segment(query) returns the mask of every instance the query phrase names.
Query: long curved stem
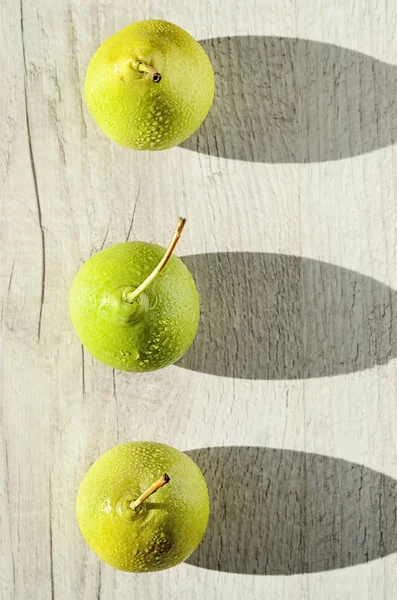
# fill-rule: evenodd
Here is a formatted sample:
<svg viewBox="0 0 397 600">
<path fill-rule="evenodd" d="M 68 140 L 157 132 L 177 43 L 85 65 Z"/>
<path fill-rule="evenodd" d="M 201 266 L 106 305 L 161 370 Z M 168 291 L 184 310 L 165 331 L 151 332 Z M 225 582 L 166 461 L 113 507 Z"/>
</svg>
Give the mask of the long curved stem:
<svg viewBox="0 0 397 600">
<path fill-rule="evenodd" d="M 125 295 L 125 300 L 129 303 L 133 303 L 138 296 L 148 287 L 160 272 L 164 268 L 171 256 L 173 252 L 175 247 L 178 242 L 186 222 L 186 219 L 180 217 L 178 220 L 175 232 L 171 241 L 163 257 L 158 265 L 142 284 L 141 284 L 133 291 Z"/>
</svg>

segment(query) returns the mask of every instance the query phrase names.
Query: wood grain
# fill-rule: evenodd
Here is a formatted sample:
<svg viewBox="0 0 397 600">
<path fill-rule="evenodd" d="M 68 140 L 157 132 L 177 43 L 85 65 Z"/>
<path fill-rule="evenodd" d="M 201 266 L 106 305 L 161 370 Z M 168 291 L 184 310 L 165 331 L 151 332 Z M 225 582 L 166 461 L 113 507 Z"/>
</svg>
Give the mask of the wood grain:
<svg viewBox="0 0 397 600">
<path fill-rule="evenodd" d="M 98 1 L 0 0 L 2 92 L 0 98 L 1 293 L 0 518 L 0 589 L 2 600 L 47 599 L 121 600 L 192 599 L 391 600 L 397 596 L 396 556 L 393 552 L 393 503 L 382 494 L 397 477 L 397 414 L 394 292 L 397 288 L 397 155 L 393 137 L 396 109 L 395 98 L 379 93 L 395 84 L 397 8 L 392 0 L 322 0 L 311 4 L 305 0 L 227 0 L 131 3 L 126 0 Z M 308 489 L 327 499 L 324 535 L 351 530 L 339 518 L 350 514 L 349 527 L 354 526 L 359 510 L 372 507 L 379 522 L 369 521 L 373 536 L 360 546 L 361 559 L 348 563 L 339 537 L 323 541 L 317 570 L 292 552 L 294 571 L 253 574 L 201 568 L 193 561 L 166 572 L 144 576 L 119 573 L 99 562 L 81 538 L 74 515 L 77 488 L 88 467 L 102 452 L 121 441 L 151 438 L 187 450 L 221 447 L 260 447 L 258 463 L 272 475 L 271 497 L 277 509 L 277 490 L 285 490 L 290 466 L 298 475 L 297 490 Z M 117 146 L 104 137 L 87 112 L 82 93 L 85 70 L 93 52 L 109 35 L 132 21 L 151 17 L 164 18 L 179 24 L 201 40 L 249 36 L 307 40 L 345 50 L 346 56 L 365 54 L 376 67 L 376 81 L 369 70 L 355 72 L 354 87 L 329 147 L 311 127 L 310 115 L 328 115 L 326 106 L 317 106 L 320 91 L 302 96 L 299 81 L 311 68 L 314 87 L 325 80 L 316 61 L 306 52 L 299 61 L 288 52 L 291 77 L 278 87 L 274 109 L 287 93 L 288 111 L 296 105 L 296 119 L 291 122 L 295 150 L 312 161 L 297 160 L 279 130 L 273 129 L 268 149 L 277 160 L 246 160 L 242 153 L 230 158 L 179 148 L 159 153 L 136 153 Z M 312 347 L 321 348 L 324 370 L 307 379 L 298 370 L 295 377 L 255 377 L 246 369 L 242 377 L 174 366 L 154 374 L 132 375 L 107 369 L 82 350 L 68 318 L 68 289 L 79 266 L 100 248 L 129 238 L 167 243 L 177 216 L 187 216 L 187 226 L 177 252 L 180 256 L 250 253 L 275 257 L 279 270 L 266 263 L 276 285 L 288 295 L 293 281 L 310 331 L 299 338 L 305 355 L 318 365 Z M 300 531 L 314 518 L 314 540 L 321 539 L 320 508 L 306 494 L 302 511 L 280 501 Z M 384 474 L 364 478 L 361 504 L 349 502 L 349 513 L 337 511 L 340 490 L 356 490 L 361 478 L 345 474 L 342 461 L 362 466 L 363 472 Z M 238 265 L 238 279 L 230 272 L 226 292 L 239 282 L 238 303 L 260 272 Z M 328 457 L 329 463 L 318 462 L 315 486 L 297 458 L 307 453 Z M 232 82 L 250 84 L 249 74 L 240 75 L 241 62 L 230 60 L 225 44 L 218 60 L 231 69 Z M 278 256 L 290 256 L 290 264 L 318 265 L 298 280 Z M 359 115 L 375 114 L 374 122 L 366 121 L 364 152 L 352 152 L 360 140 Z M 282 479 L 278 479 L 275 464 L 264 461 L 268 448 L 277 449 Z M 252 535 L 249 518 L 239 533 L 243 549 Z M 353 344 L 358 341 L 358 369 L 351 369 Z M 338 479 L 348 483 L 336 492 L 326 486 Z M 247 348 L 248 339 L 237 326 L 239 347 Z M 219 471 L 209 472 L 210 487 L 219 480 Z M 254 473 L 248 471 L 244 484 L 255 485 Z M 261 314 L 258 297 L 254 312 L 247 310 L 248 317 Z M 279 565 L 278 544 L 269 558 Z M 231 143 L 225 131 L 217 147 Z M 340 139 L 340 160 L 331 160 Z M 241 86 L 230 88 L 235 96 L 245 93 Z M 233 143 L 239 143 L 232 113 Z M 340 54 L 330 54 L 330 71 Z M 274 307 L 292 306 L 287 297 Z M 342 92 L 335 81 L 336 101 Z M 272 523 L 265 528 L 271 540 Z"/>
</svg>

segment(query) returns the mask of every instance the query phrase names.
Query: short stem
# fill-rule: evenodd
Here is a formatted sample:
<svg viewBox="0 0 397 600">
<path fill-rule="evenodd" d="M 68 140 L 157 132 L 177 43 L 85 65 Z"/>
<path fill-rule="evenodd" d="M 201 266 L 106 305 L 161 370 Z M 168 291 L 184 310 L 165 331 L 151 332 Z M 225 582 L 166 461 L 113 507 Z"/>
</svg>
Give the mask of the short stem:
<svg viewBox="0 0 397 600">
<path fill-rule="evenodd" d="M 158 83 L 161 81 L 162 77 L 160 73 L 153 67 L 150 65 L 145 64 L 147 63 L 140 62 L 138 65 L 138 71 L 151 74 L 151 78 L 154 83 Z"/>
<path fill-rule="evenodd" d="M 186 222 L 186 219 L 180 217 L 178 220 L 176 229 L 172 239 L 169 246 L 160 262 L 157 266 L 144 282 L 137 287 L 134 291 L 130 292 L 125 295 L 125 301 L 129 303 L 133 303 L 140 293 L 144 291 L 150 284 L 165 266 L 170 258 L 178 241 L 180 237 Z"/>
<path fill-rule="evenodd" d="M 136 510 L 146 499 L 170 481 L 170 477 L 165 473 L 151 486 L 136 500 L 129 505 L 132 510 Z"/>
</svg>

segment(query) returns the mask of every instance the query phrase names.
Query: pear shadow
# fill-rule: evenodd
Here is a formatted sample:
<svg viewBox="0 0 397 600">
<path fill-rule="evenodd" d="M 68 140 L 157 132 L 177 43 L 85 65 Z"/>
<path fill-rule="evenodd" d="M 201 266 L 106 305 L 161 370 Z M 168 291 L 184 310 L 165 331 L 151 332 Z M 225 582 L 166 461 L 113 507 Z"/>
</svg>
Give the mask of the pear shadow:
<svg viewBox="0 0 397 600">
<path fill-rule="evenodd" d="M 197 335 L 191 347 L 177 366 L 195 371 L 221 376 L 248 379 L 278 380 L 311 378 L 346 374 L 385 364 L 397 355 L 397 292 L 374 279 L 335 265 L 297 256 L 264 253 L 232 252 L 201 254 L 181 257 L 195 279 L 201 302 L 201 317 Z"/>
<path fill-rule="evenodd" d="M 256 575 L 289 575 L 327 571 L 369 562 L 397 551 L 397 481 L 385 475 L 361 465 L 326 456 L 295 451 L 257 447 L 212 447 L 186 452 L 202 470 L 208 484 L 211 507 L 210 519 L 206 533 L 199 547 L 187 561 L 190 565 L 218 571 Z"/>
<path fill-rule="evenodd" d="M 181 145 L 185 149 L 225 158 L 264 163 L 305 163 L 335 160 L 360 155 L 395 143 L 397 139 L 397 67 L 361 53 L 337 46 L 305 39 L 265 36 L 242 36 L 206 39 L 199 41 L 209 56 L 215 71 L 216 89 L 213 107 L 199 130 Z"/>
</svg>

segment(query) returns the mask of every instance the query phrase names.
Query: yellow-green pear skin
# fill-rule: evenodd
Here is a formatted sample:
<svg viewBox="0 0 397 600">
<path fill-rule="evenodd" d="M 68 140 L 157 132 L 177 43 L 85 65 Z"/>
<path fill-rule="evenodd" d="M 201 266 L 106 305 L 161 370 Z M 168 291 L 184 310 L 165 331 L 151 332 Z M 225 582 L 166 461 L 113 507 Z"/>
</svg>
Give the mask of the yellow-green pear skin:
<svg viewBox="0 0 397 600">
<path fill-rule="evenodd" d="M 167 445 L 154 442 L 131 442 L 116 446 L 101 456 L 89 469 L 80 486 L 77 497 L 77 518 L 80 529 L 87 543 L 101 559 L 116 569 L 133 572 L 159 571 L 175 566 L 187 559 L 198 546 L 206 530 L 209 514 L 209 499 L 205 480 L 198 466 L 185 454 Z M 136 511 L 129 506 L 165 473 L 170 477 L 169 482 L 144 501 Z"/>
<path fill-rule="evenodd" d="M 98 360 L 113 368 L 125 371 L 143 372 L 156 370 L 170 365 L 177 361 L 189 348 L 196 334 L 200 315 L 199 296 L 193 279 L 188 269 L 178 257 L 172 255 L 164 268 L 132 304 L 125 300 L 125 294 L 138 288 L 152 272 L 164 256 L 166 249 L 155 244 L 143 242 L 122 242 L 95 253 L 80 269 L 73 280 L 70 293 L 69 306 L 72 323 L 83 346 Z"/>
<path fill-rule="evenodd" d="M 204 50 L 192 36 L 178 26 L 163 20 L 147 20 L 134 23 L 114 34 L 101 45 L 92 58 L 87 70 L 84 89 L 88 109 L 99 126 L 113 141 L 129 148 L 143 150 L 162 150 L 178 145 L 190 136 L 200 126 L 211 106 L 214 94 L 214 73 L 209 59 Z M 160 73 L 162 79 L 155 84 L 150 73 L 139 70 L 147 65 Z"/>
</svg>

